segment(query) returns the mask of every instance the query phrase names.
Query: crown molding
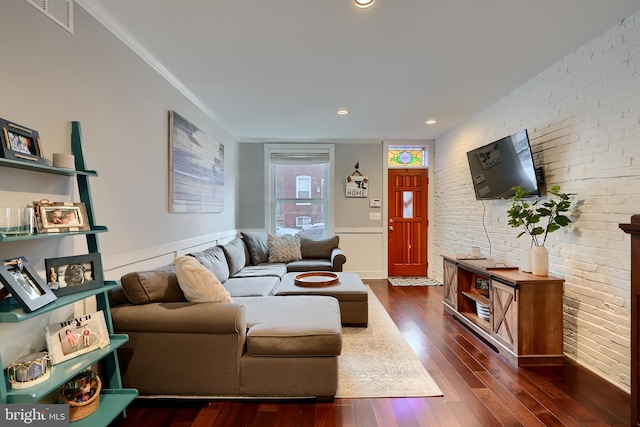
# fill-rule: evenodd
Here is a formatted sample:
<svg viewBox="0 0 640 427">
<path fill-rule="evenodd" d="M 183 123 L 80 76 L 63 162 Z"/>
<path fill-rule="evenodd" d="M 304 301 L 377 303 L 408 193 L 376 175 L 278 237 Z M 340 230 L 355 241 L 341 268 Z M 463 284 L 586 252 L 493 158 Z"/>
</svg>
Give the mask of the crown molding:
<svg viewBox="0 0 640 427">
<path fill-rule="evenodd" d="M 150 53 L 144 45 L 140 42 L 115 18 L 96 0 L 75 0 L 75 3 L 84 9 L 108 30 L 112 33 L 167 81 L 210 118 L 236 141 L 239 139 L 225 126 L 217 115 L 212 111 L 192 92 L 157 59 Z"/>
</svg>

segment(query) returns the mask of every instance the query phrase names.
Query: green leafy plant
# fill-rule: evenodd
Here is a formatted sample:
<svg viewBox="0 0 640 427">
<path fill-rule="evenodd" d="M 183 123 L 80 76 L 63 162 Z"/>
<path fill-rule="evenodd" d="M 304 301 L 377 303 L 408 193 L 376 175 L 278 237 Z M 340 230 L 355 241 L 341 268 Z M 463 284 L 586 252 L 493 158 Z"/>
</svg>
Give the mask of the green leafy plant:
<svg viewBox="0 0 640 427">
<path fill-rule="evenodd" d="M 509 218 L 508 224 L 512 227 L 524 229 L 517 237 L 527 234 L 532 238 L 532 244 L 536 246 L 544 246 L 548 234 L 568 225 L 573 221 L 566 215 L 571 206 L 570 193 L 561 193 L 559 185 L 553 185 L 549 191 L 554 198 L 550 197 L 544 201 L 540 197 L 533 200 L 528 199 L 529 193 L 525 191 L 519 186 L 513 187 L 515 193 L 511 200 L 512 200 L 511 208 L 507 211 Z"/>
</svg>

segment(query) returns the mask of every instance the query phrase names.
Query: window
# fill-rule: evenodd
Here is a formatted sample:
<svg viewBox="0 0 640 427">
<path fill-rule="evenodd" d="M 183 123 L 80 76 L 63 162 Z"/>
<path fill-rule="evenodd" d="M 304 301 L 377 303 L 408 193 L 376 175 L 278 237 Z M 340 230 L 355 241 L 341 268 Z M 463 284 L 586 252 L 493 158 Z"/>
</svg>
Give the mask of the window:
<svg viewBox="0 0 640 427">
<path fill-rule="evenodd" d="M 331 196 L 330 185 L 331 179 L 333 146 L 321 144 L 293 145 L 278 145 L 266 144 L 265 151 L 266 194 L 268 194 L 268 204 L 265 210 L 267 229 L 271 234 L 298 234 L 309 237 L 318 238 L 330 233 L 331 219 Z"/>
<path fill-rule="evenodd" d="M 401 167 L 405 168 L 408 167 L 423 168 L 428 165 L 427 153 L 424 146 L 390 146 L 388 148 L 388 167 Z"/>
<path fill-rule="evenodd" d="M 311 176 L 296 176 L 296 198 L 303 199 L 307 199 L 311 197 Z M 310 205 L 307 203 L 297 203 L 298 206 L 303 205 Z"/>
<path fill-rule="evenodd" d="M 296 218 L 296 224 L 299 228 L 300 227 L 311 225 L 311 218 L 306 216 L 300 216 Z"/>
</svg>

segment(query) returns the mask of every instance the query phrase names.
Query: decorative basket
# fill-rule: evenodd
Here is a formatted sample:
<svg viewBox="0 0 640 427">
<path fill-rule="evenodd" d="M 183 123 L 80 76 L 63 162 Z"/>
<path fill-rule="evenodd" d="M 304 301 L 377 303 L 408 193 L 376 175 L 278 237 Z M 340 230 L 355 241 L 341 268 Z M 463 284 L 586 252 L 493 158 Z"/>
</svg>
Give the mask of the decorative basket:
<svg viewBox="0 0 640 427">
<path fill-rule="evenodd" d="M 100 402 L 100 393 L 102 388 L 102 384 L 98 375 L 93 373 L 88 373 L 84 378 L 76 379 L 75 378 L 63 386 L 61 394 L 61 401 L 70 406 L 70 422 L 78 421 L 90 415 L 98 409 Z M 78 390 L 88 385 L 90 392 L 88 393 L 91 397 L 83 401 L 77 401 L 70 397 L 70 393 Z"/>
</svg>

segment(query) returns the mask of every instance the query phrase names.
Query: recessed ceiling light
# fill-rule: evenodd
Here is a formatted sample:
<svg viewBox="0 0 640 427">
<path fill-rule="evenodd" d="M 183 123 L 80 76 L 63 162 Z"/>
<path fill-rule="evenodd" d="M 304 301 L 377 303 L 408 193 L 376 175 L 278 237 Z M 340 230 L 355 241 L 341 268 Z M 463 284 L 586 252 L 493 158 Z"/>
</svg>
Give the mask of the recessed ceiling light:
<svg viewBox="0 0 640 427">
<path fill-rule="evenodd" d="M 346 108 L 341 108 L 337 110 L 337 114 L 340 115 L 347 115 L 349 112 L 350 111 Z"/>
<path fill-rule="evenodd" d="M 434 118 L 429 118 L 424 122 L 429 125 L 437 123 L 437 120 Z"/>
<path fill-rule="evenodd" d="M 373 5 L 375 1 L 376 0 L 354 0 L 355 4 L 358 8 L 367 8 Z"/>
</svg>

